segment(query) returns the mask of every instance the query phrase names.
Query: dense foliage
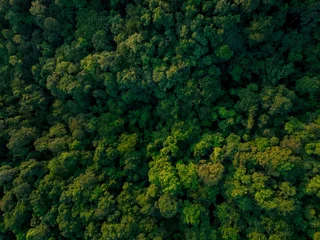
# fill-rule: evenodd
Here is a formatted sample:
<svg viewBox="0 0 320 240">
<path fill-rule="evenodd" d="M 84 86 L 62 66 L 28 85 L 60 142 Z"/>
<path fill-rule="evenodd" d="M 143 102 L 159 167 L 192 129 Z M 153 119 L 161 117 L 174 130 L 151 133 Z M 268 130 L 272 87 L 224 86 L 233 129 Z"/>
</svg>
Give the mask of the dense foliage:
<svg viewBox="0 0 320 240">
<path fill-rule="evenodd" d="M 148 239 L 229 240 L 248 239 L 253 240 L 320 239 L 320 6 L 319 0 L 68 0 L 0 0 L 0 239 L 36 240 L 83 239 Z"/>
</svg>

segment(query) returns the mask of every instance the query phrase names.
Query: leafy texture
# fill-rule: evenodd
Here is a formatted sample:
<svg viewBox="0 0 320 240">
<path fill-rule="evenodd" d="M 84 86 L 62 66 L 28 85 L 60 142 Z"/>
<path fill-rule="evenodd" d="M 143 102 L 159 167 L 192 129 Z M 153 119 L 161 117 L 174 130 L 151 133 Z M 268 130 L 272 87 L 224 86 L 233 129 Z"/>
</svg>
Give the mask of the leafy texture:
<svg viewBox="0 0 320 240">
<path fill-rule="evenodd" d="M 320 86 L 320 4 L 318 0 L 210 0 L 137 0 L 133 1 L 117 0 L 0 0 L 0 239 L 36 240 L 85 239 L 116 239 L 159 240 L 163 239 L 294 240 L 320 239 L 320 110 L 319 106 Z"/>
</svg>

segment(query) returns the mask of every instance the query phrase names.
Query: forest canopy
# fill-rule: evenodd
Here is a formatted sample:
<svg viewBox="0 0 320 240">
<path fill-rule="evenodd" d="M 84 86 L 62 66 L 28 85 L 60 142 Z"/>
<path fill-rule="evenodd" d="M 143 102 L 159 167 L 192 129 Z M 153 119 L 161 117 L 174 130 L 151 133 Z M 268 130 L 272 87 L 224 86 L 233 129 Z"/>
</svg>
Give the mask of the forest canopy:
<svg viewBox="0 0 320 240">
<path fill-rule="evenodd" d="M 0 239 L 39 240 L 85 239 L 90 240 L 109 239 L 150 240 L 182 239 L 191 240 L 320 240 L 320 0 L 53 0 L 0 0 Z"/>
</svg>

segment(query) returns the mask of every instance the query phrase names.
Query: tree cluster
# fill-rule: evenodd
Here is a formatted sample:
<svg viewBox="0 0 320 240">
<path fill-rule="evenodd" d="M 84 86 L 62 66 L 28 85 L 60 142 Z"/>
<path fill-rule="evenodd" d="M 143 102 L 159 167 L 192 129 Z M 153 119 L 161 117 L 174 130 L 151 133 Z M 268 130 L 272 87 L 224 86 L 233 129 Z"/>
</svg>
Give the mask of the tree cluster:
<svg viewBox="0 0 320 240">
<path fill-rule="evenodd" d="M 0 239 L 35 240 L 58 240 L 67 239 L 108 240 L 125 239 L 148 240 L 175 239 L 198 240 L 320 240 L 320 21 L 320 0 L 55 0 L 0 0 Z"/>
</svg>

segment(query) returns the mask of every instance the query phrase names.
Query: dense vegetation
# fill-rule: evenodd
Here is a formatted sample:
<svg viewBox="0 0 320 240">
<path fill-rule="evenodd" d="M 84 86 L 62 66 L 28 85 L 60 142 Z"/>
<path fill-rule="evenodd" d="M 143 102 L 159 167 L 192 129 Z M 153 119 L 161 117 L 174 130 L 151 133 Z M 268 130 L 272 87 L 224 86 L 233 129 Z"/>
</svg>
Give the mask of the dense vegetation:
<svg viewBox="0 0 320 240">
<path fill-rule="evenodd" d="M 320 239 L 320 4 L 319 0 L 70 0 L 0 0 L 0 239 L 36 240 L 83 239 L 148 239 L 229 240 L 248 239 L 253 240 Z"/>
</svg>

